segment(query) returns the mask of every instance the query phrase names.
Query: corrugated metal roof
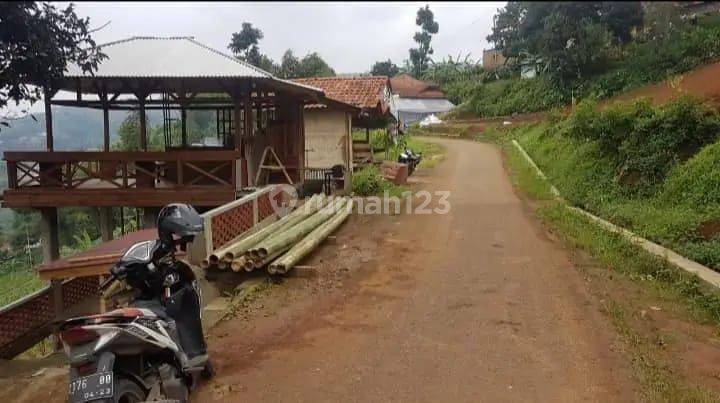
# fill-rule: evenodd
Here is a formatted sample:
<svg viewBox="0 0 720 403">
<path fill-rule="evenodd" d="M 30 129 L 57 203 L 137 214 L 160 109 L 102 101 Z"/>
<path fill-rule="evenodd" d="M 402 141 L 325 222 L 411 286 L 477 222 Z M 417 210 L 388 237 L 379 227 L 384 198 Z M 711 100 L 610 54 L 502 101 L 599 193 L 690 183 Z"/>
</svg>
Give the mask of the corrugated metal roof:
<svg viewBox="0 0 720 403">
<path fill-rule="evenodd" d="M 446 112 L 452 109 L 455 105 L 446 99 L 432 99 L 408 98 L 396 97 L 395 104 L 399 112 L 426 113 L 437 113 Z"/>
<path fill-rule="evenodd" d="M 99 77 L 233 77 L 274 78 L 271 74 L 231 56 L 196 41 L 191 37 L 131 37 L 131 38 L 100 45 L 101 51 L 109 57 L 101 62 L 94 76 Z M 70 65 L 65 77 L 87 77 L 77 65 Z"/>
</svg>

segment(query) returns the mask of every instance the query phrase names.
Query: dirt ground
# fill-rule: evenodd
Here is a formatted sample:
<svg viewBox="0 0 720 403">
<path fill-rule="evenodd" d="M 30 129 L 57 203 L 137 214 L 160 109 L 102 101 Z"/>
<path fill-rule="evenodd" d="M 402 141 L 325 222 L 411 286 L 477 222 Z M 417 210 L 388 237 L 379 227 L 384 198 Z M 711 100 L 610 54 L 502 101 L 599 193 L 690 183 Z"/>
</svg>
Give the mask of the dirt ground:
<svg viewBox="0 0 720 403">
<path fill-rule="evenodd" d="M 615 351 L 615 335 L 563 250 L 532 221 L 524 204 L 515 194 L 503 168 L 500 152 L 492 146 L 478 143 L 442 141 L 449 151 L 444 163 L 419 178 L 427 190 L 450 190 L 451 211 L 445 215 L 402 215 L 390 217 L 359 217 L 343 227 L 335 248 L 327 247 L 311 260 L 320 274 L 329 268 L 320 261 L 326 259 L 348 273 L 325 283 L 324 292 L 314 292 L 313 286 L 291 287 L 299 280 L 291 277 L 283 287 L 297 294 L 278 304 L 277 297 L 270 313 L 222 323 L 213 333 L 211 343 L 219 375 L 195 394 L 197 402 L 254 401 L 631 401 L 635 387 L 625 362 Z M 354 260 L 342 248 L 354 249 L 361 256 Z M 313 298 L 296 298 L 305 292 Z"/>
<path fill-rule="evenodd" d="M 413 176 L 413 190 L 450 191 L 451 210 L 446 214 L 353 216 L 338 232 L 335 241 L 328 242 L 304 263 L 307 267 L 268 287 L 262 295 L 240 308 L 235 318 L 219 323 L 207 337 L 218 375 L 193 393 L 192 402 L 279 401 L 298 402 L 411 401 L 415 402 L 540 401 L 637 401 L 641 388 L 627 352 L 603 307 L 608 298 L 629 298 L 643 311 L 642 322 L 655 331 L 670 330 L 678 350 L 678 376 L 704 376 L 708 384 L 718 383 L 713 363 L 720 349 L 706 341 L 714 338 L 711 330 L 679 322 L 667 315 L 673 308 L 660 304 L 660 312 L 647 307 L 658 304 L 653 295 L 645 295 L 632 283 L 619 283 L 599 267 L 588 276 L 588 266 L 537 223 L 529 206 L 515 193 L 504 169 L 500 151 L 491 145 L 466 141 L 432 139 L 444 145 L 448 156 L 432 170 L 421 170 Z M 0 372 L 0 402 L 64 402 L 65 369 L 54 366 L 33 377 L 33 371 Z M 441 207 L 437 195 L 428 208 Z M 415 198 L 413 208 L 421 206 Z"/>
<path fill-rule="evenodd" d="M 657 84 L 645 86 L 636 90 L 628 92 L 612 99 L 626 101 L 644 97 L 650 98 L 655 105 L 662 104 L 672 99 L 686 94 L 690 94 L 694 96 L 707 99 L 717 104 L 720 103 L 720 80 L 716 79 L 720 76 L 720 63 L 711 63 Z"/>
</svg>

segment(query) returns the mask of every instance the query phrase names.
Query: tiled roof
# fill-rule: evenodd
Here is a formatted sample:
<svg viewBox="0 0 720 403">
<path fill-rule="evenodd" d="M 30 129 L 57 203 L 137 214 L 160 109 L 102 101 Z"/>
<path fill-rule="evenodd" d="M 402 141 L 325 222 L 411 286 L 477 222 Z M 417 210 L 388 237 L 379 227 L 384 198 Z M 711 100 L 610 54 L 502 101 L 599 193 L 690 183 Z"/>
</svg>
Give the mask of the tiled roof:
<svg viewBox="0 0 720 403">
<path fill-rule="evenodd" d="M 436 84 L 429 82 L 418 80 L 407 74 L 401 74 L 390 79 L 391 84 L 394 94 L 398 94 L 400 97 L 413 98 L 420 98 L 441 99 L 445 98 L 445 94 L 439 88 Z"/>
<path fill-rule="evenodd" d="M 325 94 L 326 97 L 343 103 L 348 104 L 365 109 L 371 109 L 380 106 L 381 109 L 385 108 L 385 90 L 389 85 L 388 77 L 384 76 L 373 76 L 369 77 L 324 77 L 292 79 L 293 82 L 321 89 Z"/>
</svg>

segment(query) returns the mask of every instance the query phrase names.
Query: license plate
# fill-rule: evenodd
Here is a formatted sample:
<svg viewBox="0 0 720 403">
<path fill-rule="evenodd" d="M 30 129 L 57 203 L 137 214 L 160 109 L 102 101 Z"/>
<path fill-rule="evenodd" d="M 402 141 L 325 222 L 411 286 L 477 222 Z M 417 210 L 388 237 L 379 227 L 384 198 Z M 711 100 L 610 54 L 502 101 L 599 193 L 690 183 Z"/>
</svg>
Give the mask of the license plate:
<svg viewBox="0 0 720 403">
<path fill-rule="evenodd" d="M 86 402 L 98 399 L 108 398 L 113 396 L 113 372 L 102 372 L 72 380 L 69 385 L 69 401 L 72 403 L 79 403 Z"/>
</svg>

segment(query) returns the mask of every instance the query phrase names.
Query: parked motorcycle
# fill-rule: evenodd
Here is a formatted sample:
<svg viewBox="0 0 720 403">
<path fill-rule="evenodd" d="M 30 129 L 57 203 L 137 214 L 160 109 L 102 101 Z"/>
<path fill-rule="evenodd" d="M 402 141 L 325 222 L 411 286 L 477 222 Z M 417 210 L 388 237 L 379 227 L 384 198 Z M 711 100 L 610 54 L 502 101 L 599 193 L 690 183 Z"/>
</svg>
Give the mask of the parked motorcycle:
<svg viewBox="0 0 720 403">
<path fill-rule="evenodd" d="M 410 148 L 405 148 L 405 150 L 398 155 L 398 160 L 397 162 L 409 165 L 408 166 L 408 175 L 412 175 L 412 174 L 416 168 L 420 163 L 422 159 L 422 153 L 414 153 Z"/>
<path fill-rule="evenodd" d="M 192 206 L 172 203 L 161 210 L 157 223 L 159 239 L 137 243 L 130 247 L 110 271 L 110 278 L 101 285 L 101 290 L 105 290 L 112 284 L 120 280 L 131 287 L 135 296 L 129 307 L 111 311 L 107 313 L 70 319 L 61 325 L 60 338 L 70 361 L 69 393 L 69 403 L 94 402 L 112 403 L 123 402 L 140 402 L 156 400 L 186 402 L 190 391 L 197 385 L 200 378 L 212 376 L 212 367 L 208 358 L 201 322 L 201 292 L 191 267 L 175 258 L 176 249 L 185 249 L 188 243 L 203 230 L 203 220 Z"/>
</svg>

